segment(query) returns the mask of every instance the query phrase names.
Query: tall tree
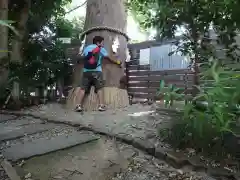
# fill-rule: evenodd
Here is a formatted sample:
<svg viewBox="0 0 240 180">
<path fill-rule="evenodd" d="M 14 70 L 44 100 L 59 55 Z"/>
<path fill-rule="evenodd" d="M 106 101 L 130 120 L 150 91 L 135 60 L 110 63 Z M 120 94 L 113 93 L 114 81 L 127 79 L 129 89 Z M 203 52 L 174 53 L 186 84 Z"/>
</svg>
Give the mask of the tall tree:
<svg viewBox="0 0 240 180">
<path fill-rule="evenodd" d="M 143 16 L 143 18 L 138 18 L 139 22 L 143 27 L 147 28 L 151 27 L 157 29 L 158 35 L 162 38 L 175 36 L 176 32 L 180 27 L 186 30 L 183 32 L 184 38 L 192 42 L 199 42 L 203 41 L 208 38 L 204 35 L 207 35 L 210 28 L 214 28 L 214 31 L 219 35 L 219 39 L 222 43 L 228 47 L 235 42 L 234 38 L 238 29 L 239 29 L 240 25 L 239 15 L 240 15 L 239 11 L 237 10 L 240 5 L 238 1 L 229 0 L 225 1 L 225 0 L 214 1 L 206 0 L 207 1 L 199 0 L 178 0 L 180 1 L 164 0 L 159 1 L 157 0 L 128 0 L 128 4 L 129 8 L 133 11 L 139 16 Z M 184 47 L 178 48 L 185 53 L 190 53 L 194 45 L 198 43 L 190 43 L 186 42 Z M 199 39 L 200 41 L 196 40 Z"/>
<path fill-rule="evenodd" d="M 110 28 L 118 29 L 123 32 L 126 32 L 126 25 L 127 15 L 125 7 L 124 0 L 113 1 L 111 0 L 88 0 L 87 3 L 86 18 L 85 23 L 84 30 L 88 30 L 94 27 L 101 27 L 106 26 Z M 126 89 L 120 89 L 120 80 L 124 75 L 124 68 L 120 68 L 116 65 L 104 60 L 103 63 L 103 74 L 105 81 L 104 96 L 105 102 L 108 107 L 116 108 L 128 105 L 128 95 Z M 112 46 L 114 41 L 118 38 L 120 45 L 117 54 L 119 58 L 122 62 L 124 67 L 126 57 L 127 41 L 125 37 L 117 33 L 104 30 L 94 30 L 86 34 L 86 45 L 91 44 L 94 36 L 99 35 L 104 37 L 104 45 L 108 52 L 113 58 L 113 53 Z M 93 88 L 85 102 L 85 108 L 90 110 L 97 109 L 96 97 Z M 83 62 L 80 65 L 76 65 L 75 72 L 75 78 L 73 84 L 79 84 L 81 78 L 81 74 Z M 71 91 L 68 101 L 68 106 L 73 108 L 78 98 L 78 94 L 73 93 L 78 91 Z"/>
<path fill-rule="evenodd" d="M 22 8 L 20 9 L 19 18 L 16 22 L 16 29 L 18 30 L 19 34 L 13 38 L 11 43 L 12 45 L 12 52 L 10 58 L 10 62 L 15 63 L 19 63 L 17 64 L 21 65 L 23 61 L 23 51 L 22 53 L 23 45 L 23 41 L 26 35 L 27 27 L 27 22 L 29 18 L 29 13 L 31 6 L 31 0 L 25 0 L 22 5 Z M 14 81 L 13 84 L 12 96 L 15 101 L 18 101 L 20 96 L 19 82 Z"/>
<path fill-rule="evenodd" d="M 28 47 L 28 41 L 34 33 L 38 33 L 42 31 L 44 27 L 50 21 L 52 17 L 58 17 L 59 15 L 63 15 L 64 11 L 63 6 L 67 3 L 72 1 L 70 0 L 61 0 L 53 1 L 43 0 L 39 1 L 35 0 L 24 0 L 23 2 L 12 0 L 9 4 L 9 17 L 16 22 L 14 25 L 17 31 L 19 32 L 17 36 L 15 35 L 8 34 L 9 39 L 11 42 L 11 49 L 10 62 L 20 65 L 24 62 L 23 61 L 29 57 L 25 52 Z M 20 91 L 19 82 L 15 81 L 13 84 L 12 96 L 15 101 L 19 101 Z M 39 11 L 39 8 L 44 9 L 44 11 Z"/>
<path fill-rule="evenodd" d="M 0 25 L 0 40 L 1 38 L 0 45 L 0 87 L 4 87 L 3 86 L 7 79 L 8 73 L 7 67 L 8 57 L 8 27 L 3 25 Z M 0 3 L 0 20 L 4 20 L 6 22 L 8 19 L 8 0 L 1 0 Z"/>
<path fill-rule="evenodd" d="M 52 19 L 54 17 L 58 17 L 64 15 L 64 11 L 63 7 L 72 0 L 59 0 L 55 1 L 43 0 L 40 1 L 36 0 L 26 0 L 22 1 L 14 0 L 9 1 L 7 0 L 0 1 L 1 12 L 0 10 L 0 20 L 6 20 L 10 19 L 14 28 L 15 28 L 18 33 L 12 33 L 12 31 L 8 31 L 7 26 L 0 26 L 0 34 L 1 40 L 0 47 L 1 51 L 0 56 L 0 64 L 1 70 L 0 81 L 0 85 L 1 89 L 5 89 L 2 83 L 6 84 L 8 76 L 9 62 L 17 64 L 19 66 L 26 60 L 28 60 L 31 55 L 27 54 L 31 51 L 26 51 L 31 43 L 32 37 L 44 31 L 44 29 Z M 12 93 L 14 99 L 18 100 L 19 98 L 20 87 L 19 86 L 18 80 L 15 81 Z M 39 11 L 39 9 L 44 9 L 44 11 Z"/>
</svg>

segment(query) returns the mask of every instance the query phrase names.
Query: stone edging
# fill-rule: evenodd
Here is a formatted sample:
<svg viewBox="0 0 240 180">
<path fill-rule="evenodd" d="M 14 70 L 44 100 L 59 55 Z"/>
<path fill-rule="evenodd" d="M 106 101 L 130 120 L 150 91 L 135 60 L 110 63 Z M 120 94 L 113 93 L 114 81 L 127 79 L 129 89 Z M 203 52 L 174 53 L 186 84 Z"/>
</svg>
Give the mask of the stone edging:
<svg viewBox="0 0 240 180">
<path fill-rule="evenodd" d="M 184 167 L 185 166 L 189 166 L 195 171 L 203 171 L 207 173 L 209 175 L 213 177 L 223 177 L 228 178 L 232 180 L 239 180 L 240 174 L 238 173 L 233 173 L 226 170 L 222 168 L 223 169 L 215 169 L 207 166 L 200 162 L 198 163 L 185 157 L 179 157 L 168 149 L 161 147 L 156 147 L 151 143 L 143 140 L 139 138 L 134 138 L 126 134 L 114 134 L 106 130 L 106 131 L 101 130 L 97 128 L 93 128 L 89 126 L 83 126 L 77 123 L 66 121 L 59 121 L 35 115 L 30 113 L 16 112 L 0 111 L 0 114 L 14 115 L 19 116 L 30 116 L 34 118 L 53 123 L 64 124 L 76 127 L 78 127 L 80 132 L 80 130 L 83 130 L 90 131 L 96 134 L 103 135 L 117 140 L 121 142 L 125 143 L 145 152 L 150 155 L 154 157 L 165 161 L 169 164 L 175 168 L 179 169 Z"/>
</svg>

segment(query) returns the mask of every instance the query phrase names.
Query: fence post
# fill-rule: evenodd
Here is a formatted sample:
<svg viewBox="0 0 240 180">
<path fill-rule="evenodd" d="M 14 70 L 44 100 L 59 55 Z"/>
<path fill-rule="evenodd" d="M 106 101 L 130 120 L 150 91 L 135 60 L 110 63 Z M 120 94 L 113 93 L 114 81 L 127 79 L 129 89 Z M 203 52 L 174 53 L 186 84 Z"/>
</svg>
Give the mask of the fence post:
<svg viewBox="0 0 240 180">
<path fill-rule="evenodd" d="M 148 76 L 147 81 L 147 86 L 148 90 L 147 97 L 147 103 L 150 103 L 151 98 L 150 97 L 150 90 L 149 92 L 150 84 L 150 68 L 151 70 L 150 65 L 149 63 L 149 67 L 147 71 L 147 78 Z"/>
<path fill-rule="evenodd" d="M 125 63 L 125 67 L 126 81 L 126 89 L 128 94 L 129 104 L 132 105 L 132 99 L 129 94 L 129 62 L 127 62 Z"/>
<path fill-rule="evenodd" d="M 184 77 L 184 89 L 185 87 L 184 92 L 184 96 L 185 94 L 184 98 L 185 106 L 188 102 L 187 97 L 186 92 L 187 94 L 188 84 L 188 76 L 187 72 L 185 72 Z"/>
<path fill-rule="evenodd" d="M 200 85 L 200 81 L 199 74 L 200 72 L 199 63 L 195 58 L 194 66 L 193 71 L 194 69 L 194 85 L 193 90 L 194 88 L 192 95 L 195 96 L 199 93 L 198 90 L 199 89 L 195 87 L 199 85 Z"/>
</svg>

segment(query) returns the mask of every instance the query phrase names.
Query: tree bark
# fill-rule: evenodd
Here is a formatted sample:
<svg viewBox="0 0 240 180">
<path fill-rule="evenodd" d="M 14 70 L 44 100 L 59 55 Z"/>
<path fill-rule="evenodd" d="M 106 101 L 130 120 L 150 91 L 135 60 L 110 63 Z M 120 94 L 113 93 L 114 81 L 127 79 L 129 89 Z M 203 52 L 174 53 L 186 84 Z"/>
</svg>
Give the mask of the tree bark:
<svg viewBox="0 0 240 180">
<path fill-rule="evenodd" d="M 126 32 L 127 13 L 124 4 L 124 0 L 119 0 L 115 1 L 109 0 L 88 0 L 87 3 L 86 20 L 84 29 L 87 30 L 93 27 L 104 26 L 121 30 L 122 32 Z M 122 87 L 120 81 L 124 75 L 124 68 L 118 68 L 120 67 L 112 63 L 105 59 L 104 58 L 102 66 L 103 70 L 103 75 L 105 82 L 105 87 L 103 87 L 105 104 L 110 108 L 116 108 L 123 107 L 129 105 L 128 95 L 126 89 L 121 89 L 120 86 Z M 118 59 L 122 61 L 123 67 L 125 67 L 126 54 L 127 46 L 127 41 L 125 37 L 121 35 L 112 32 L 106 31 L 95 31 L 86 35 L 86 41 L 85 46 L 92 44 L 92 40 L 94 36 L 100 36 L 104 37 L 104 47 L 108 52 L 110 57 L 114 57 L 113 53 L 112 46 L 115 39 L 118 38 L 120 44 L 118 50 L 117 54 Z M 92 87 L 90 93 L 86 99 L 84 105 L 85 110 L 95 110 L 97 107 L 97 98 Z M 69 96 L 67 103 L 68 107 L 74 107 L 78 96 L 77 91 L 72 90 Z M 74 85 L 79 84 L 83 65 L 82 64 L 76 66 L 75 73 L 75 82 L 73 82 Z"/>
<path fill-rule="evenodd" d="M 18 22 L 16 28 L 19 34 L 18 36 L 15 36 L 12 42 L 12 51 L 10 59 L 11 62 L 21 65 L 23 61 L 22 53 L 23 49 L 22 50 L 23 42 L 26 32 L 26 27 L 29 16 L 29 12 L 31 4 L 31 0 L 25 0 L 25 4 L 23 9 L 21 10 Z M 13 84 L 13 88 L 12 95 L 14 101 L 19 101 L 20 91 L 19 83 L 18 82 L 14 82 Z"/>
<path fill-rule="evenodd" d="M 1 26 L 0 24 L 0 87 L 4 87 L 5 82 L 6 83 L 8 75 L 8 68 L 7 70 L 8 62 L 8 27 L 6 26 Z M 0 0 L 0 20 L 8 20 L 8 0 Z"/>
</svg>

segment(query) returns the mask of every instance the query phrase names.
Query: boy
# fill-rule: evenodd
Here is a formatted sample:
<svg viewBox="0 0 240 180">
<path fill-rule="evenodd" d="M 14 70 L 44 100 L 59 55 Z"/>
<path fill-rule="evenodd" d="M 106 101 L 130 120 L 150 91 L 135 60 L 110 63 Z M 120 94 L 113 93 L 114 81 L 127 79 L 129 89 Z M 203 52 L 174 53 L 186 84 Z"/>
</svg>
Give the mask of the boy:
<svg viewBox="0 0 240 180">
<path fill-rule="evenodd" d="M 102 70 L 102 59 L 104 58 L 109 60 L 112 62 L 121 66 L 121 62 L 113 60 L 108 56 L 108 52 L 106 50 L 103 46 L 104 38 L 100 36 L 95 36 L 93 39 L 93 44 L 86 46 L 83 51 L 84 60 L 84 64 L 82 80 L 81 88 L 79 98 L 79 105 L 78 103 L 75 110 L 80 113 L 83 109 L 82 108 L 83 99 L 86 91 L 88 91 L 93 86 L 95 87 L 95 91 L 97 94 L 99 104 L 98 109 L 100 111 L 104 111 L 106 110 L 104 105 L 103 98 L 103 91 L 102 89 L 104 85 Z"/>
</svg>

